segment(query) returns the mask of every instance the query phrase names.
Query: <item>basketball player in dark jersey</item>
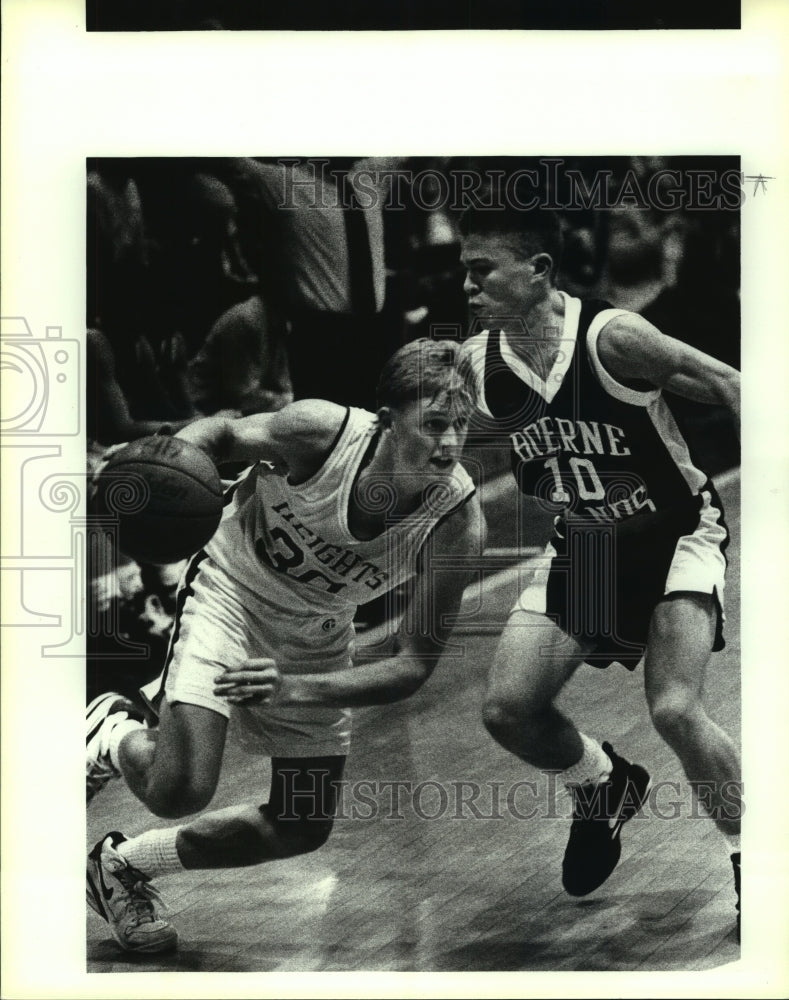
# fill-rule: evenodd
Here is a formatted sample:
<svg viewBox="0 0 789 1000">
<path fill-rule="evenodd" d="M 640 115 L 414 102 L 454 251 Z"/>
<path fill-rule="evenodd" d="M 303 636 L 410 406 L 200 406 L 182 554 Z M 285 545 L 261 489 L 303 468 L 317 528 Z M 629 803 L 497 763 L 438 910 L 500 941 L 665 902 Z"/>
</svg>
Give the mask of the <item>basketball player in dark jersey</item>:
<svg viewBox="0 0 789 1000">
<path fill-rule="evenodd" d="M 702 703 L 703 677 L 711 652 L 722 648 L 722 605 L 728 536 L 719 499 L 707 476 L 695 466 L 662 394 L 664 389 L 693 400 L 725 406 L 739 425 L 739 372 L 663 334 L 637 314 L 570 297 L 554 284 L 562 246 L 559 218 L 549 212 L 469 209 L 461 219 L 465 293 L 480 330 L 464 344 L 464 358 L 475 372 L 481 408 L 509 442 L 513 472 L 521 493 L 537 500 L 554 518 L 554 533 L 504 629 L 490 675 L 484 710 L 486 728 L 501 745 L 537 768 L 556 770 L 574 797 L 573 821 L 563 864 L 563 887 L 577 897 L 593 891 L 611 874 L 620 856 L 620 828 L 644 803 L 649 787 L 649 774 L 578 730 L 553 702 L 582 661 L 604 668 L 616 660 L 632 670 L 643 658 L 646 696 L 653 724 L 678 757 L 695 792 L 705 789 L 705 802 L 732 855 L 739 906 L 740 763 L 734 743 L 707 714 Z"/>
</svg>

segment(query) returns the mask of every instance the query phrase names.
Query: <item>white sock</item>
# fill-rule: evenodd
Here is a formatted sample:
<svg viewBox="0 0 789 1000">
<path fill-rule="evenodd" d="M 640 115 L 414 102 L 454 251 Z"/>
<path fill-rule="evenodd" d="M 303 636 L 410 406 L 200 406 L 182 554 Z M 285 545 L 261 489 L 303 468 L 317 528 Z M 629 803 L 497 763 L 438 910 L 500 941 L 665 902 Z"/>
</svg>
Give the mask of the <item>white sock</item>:
<svg viewBox="0 0 789 1000">
<path fill-rule="evenodd" d="M 117 850 L 131 865 L 150 877 L 154 877 L 184 870 L 175 845 L 179 827 L 168 828 L 148 831 L 138 836 L 122 842 L 118 845 Z"/>
<path fill-rule="evenodd" d="M 583 734 L 579 733 L 583 746 L 583 754 L 578 762 L 561 772 L 562 779 L 566 787 L 587 783 L 597 784 L 608 779 L 612 769 L 612 762 L 600 744 Z"/>
<path fill-rule="evenodd" d="M 119 755 L 119 747 L 122 740 L 128 733 L 147 728 L 144 722 L 134 719 L 129 719 L 124 712 L 118 714 L 123 716 L 109 730 L 106 737 L 107 741 L 107 752 L 114 767 L 120 772 Z"/>
</svg>

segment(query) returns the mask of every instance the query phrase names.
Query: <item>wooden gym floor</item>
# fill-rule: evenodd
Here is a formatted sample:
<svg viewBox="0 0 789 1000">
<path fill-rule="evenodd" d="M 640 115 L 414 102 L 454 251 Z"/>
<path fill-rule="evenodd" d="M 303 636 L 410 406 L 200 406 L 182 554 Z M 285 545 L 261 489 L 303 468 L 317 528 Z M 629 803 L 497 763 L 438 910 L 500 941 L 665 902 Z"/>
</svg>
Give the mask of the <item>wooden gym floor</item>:
<svg viewBox="0 0 789 1000">
<path fill-rule="evenodd" d="M 479 711 L 486 673 L 503 620 L 517 593 L 517 571 L 511 567 L 488 577 L 475 620 L 499 624 L 458 630 L 467 651 L 462 667 L 443 663 L 420 693 L 400 704 L 357 711 L 347 781 L 404 781 L 420 793 L 400 793 L 400 819 L 391 814 L 392 789 L 380 791 L 373 806 L 349 795 L 328 845 L 313 855 L 252 868 L 171 876 L 157 882 L 182 939 L 178 952 L 169 956 L 129 956 L 113 943 L 105 923 L 89 909 L 87 923 L 87 969 L 92 972 L 386 970 L 392 971 L 531 970 L 701 970 L 738 959 L 731 866 L 722 839 L 709 820 L 694 817 L 690 794 L 677 761 L 653 730 L 645 706 L 641 668 L 632 674 L 617 665 L 603 671 L 582 665 L 562 697 L 562 705 L 584 730 L 649 768 L 655 784 L 665 782 L 652 808 L 624 827 L 622 861 L 605 886 L 580 901 L 565 895 L 560 885 L 560 866 L 568 829 L 569 800 L 549 795 L 546 780 L 498 747 L 483 729 Z M 740 725 L 739 566 L 739 481 L 736 473 L 724 477 L 721 492 L 732 534 L 727 598 L 727 649 L 712 658 L 706 682 L 706 701 L 711 715 L 738 741 Z M 105 788 L 88 809 L 88 846 L 112 828 L 131 836 L 164 822 L 156 819 L 117 780 Z M 267 799 L 267 761 L 245 755 L 231 738 L 223 777 L 212 808 Z M 473 791 L 461 782 L 478 784 L 477 816 L 467 803 Z M 507 495 L 496 495 L 488 505 L 494 524 L 497 502 L 512 503 Z M 537 799 L 527 787 L 512 788 L 524 780 L 537 781 Z M 536 804 L 540 817 L 519 818 Z M 371 818 L 349 818 L 355 800 L 358 812 Z"/>
</svg>

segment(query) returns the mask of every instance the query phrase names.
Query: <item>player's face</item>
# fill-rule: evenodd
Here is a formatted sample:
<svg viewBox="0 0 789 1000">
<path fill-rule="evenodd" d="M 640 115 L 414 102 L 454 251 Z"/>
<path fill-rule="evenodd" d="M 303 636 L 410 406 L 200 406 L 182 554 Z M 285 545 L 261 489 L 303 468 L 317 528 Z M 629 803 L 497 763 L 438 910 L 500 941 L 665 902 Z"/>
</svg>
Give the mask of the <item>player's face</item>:
<svg viewBox="0 0 789 1000">
<path fill-rule="evenodd" d="M 524 318 L 535 303 L 538 290 L 533 259 L 525 259 L 518 253 L 514 238 L 504 234 L 471 234 L 463 239 L 461 251 L 461 262 L 466 271 L 464 287 L 471 316 L 506 330 L 508 318 Z"/>
<path fill-rule="evenodd" d="M 460 457 L 465 441 L 469 416 L 460 413 L 444 392 L 432 398 L 414 401 L 391 411 L 391 426 L 398 454 L 409 470 L 421 472 L 426 471 L 439 476 L 449 472 Z"/>
</svg>

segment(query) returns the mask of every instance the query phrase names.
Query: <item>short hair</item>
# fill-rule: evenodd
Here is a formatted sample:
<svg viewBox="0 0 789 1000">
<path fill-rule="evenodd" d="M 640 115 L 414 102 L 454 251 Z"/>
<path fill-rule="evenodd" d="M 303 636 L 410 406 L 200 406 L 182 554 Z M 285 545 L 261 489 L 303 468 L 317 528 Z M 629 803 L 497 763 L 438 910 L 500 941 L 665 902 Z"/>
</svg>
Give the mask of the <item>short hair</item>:
<svg viewBox="0 0 789 1000">
<path fill-rule="evenodd" d="M 447 393 L 452 411 L 466 419 L 477 402 L 477 394 L 472 372 L 468 365 L 462 365 L 460 345 L 454 341 L 420 338 L 404 345 L 384 365 L 379 378 L 377 389 L 377 405 L 399 408 L 408 403 L 420 400 L 430 401 L 442 393 Z"/>
<path fill-rule="evenodd" d="M 561 262 L 564 242 L 561 220 L 555 211 L 543 208 L 522 208 L 514 201 L 503 196 L 493 199 L 487 208 L 481 204 L 472 204 L 462 214 L 459 221 L 460 234 L 464 237 L 471 235 L 500 235 L 514 237 L 513 241 L 518 253 L 525 259 L 541 252 L 549 253 L 553 262 L 551 276 L 555 278 Z"/>
</svg>

